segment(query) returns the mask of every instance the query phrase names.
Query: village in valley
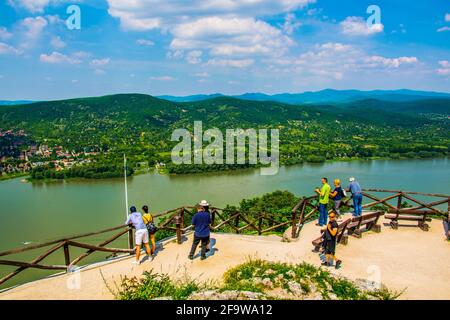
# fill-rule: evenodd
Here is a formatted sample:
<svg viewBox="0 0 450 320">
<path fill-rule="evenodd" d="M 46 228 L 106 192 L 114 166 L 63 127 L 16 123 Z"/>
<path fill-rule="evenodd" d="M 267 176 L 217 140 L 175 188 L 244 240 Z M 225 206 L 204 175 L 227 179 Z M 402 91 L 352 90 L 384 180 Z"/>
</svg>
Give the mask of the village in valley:
<svg viewBox="0 0 450 320">
<path fill-rule="evenodd" d="M 83 152 L 77 152 L 66 150 L 60 145 L 50 146 L 44 143 L 40 144 L 32 141 L 24 130 L 5 130 L 0 128 L 0 178 L 4 178 L 14 176 L 26 175 L 34 168 L 42 166 L 48 166 L 53 167 L 56 171 L 60 171 L 71 168 L 77 165 L 89 164 L 94 160 L 90 158 L 100 153 L 87 150 Z"/>
</svg>

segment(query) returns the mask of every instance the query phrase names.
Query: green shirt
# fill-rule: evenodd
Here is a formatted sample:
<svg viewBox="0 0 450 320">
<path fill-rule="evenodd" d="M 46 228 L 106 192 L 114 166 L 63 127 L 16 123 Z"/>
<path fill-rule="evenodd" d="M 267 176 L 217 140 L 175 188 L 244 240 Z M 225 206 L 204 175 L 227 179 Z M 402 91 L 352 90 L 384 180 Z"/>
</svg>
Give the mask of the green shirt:
<svg viewBox="0 0 450 320">
<path fill-rule="evenodd" d="M 322 195 L 320 195 L 319 202 L 322 204 L 328 204 L 329 200 L 329 196 L 331 189 L 330 185 L 327 183 L 325 183 L 320 190 Z"/>
</svg>

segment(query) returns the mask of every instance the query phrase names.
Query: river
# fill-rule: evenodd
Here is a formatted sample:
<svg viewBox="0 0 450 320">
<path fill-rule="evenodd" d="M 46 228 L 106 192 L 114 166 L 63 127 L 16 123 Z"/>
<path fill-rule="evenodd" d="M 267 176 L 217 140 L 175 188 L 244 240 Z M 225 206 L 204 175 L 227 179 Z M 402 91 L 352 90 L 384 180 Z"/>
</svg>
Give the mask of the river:
<svg viewBox="0 0 450 320">
<path fill-rule="evenodd" d="M 241 199 L 258 196 L 277 190 L 288 190 L 299 196 L 312 194 L 315 187 L 319 186 L 321 177 L 328 177 L 330 181 L 335 178 L 340 178 L 346 186 L 349 176 L 355 176 L 364 188 L 377 188 L 450 194 L 450 162 L 448 158 L 423 160 L 386 160 L 335 162 L 329 162 L 322 164 L 304 164 L 280 168 L 279 174 L 272 176 L 261 176 L 259 170 L 246 170 L 231 172 L 173 176 L 154 174 L 139 175 L 128 179 L 129 202 L 140 208 L 144 204 L 148 204 L 152 213 L 185 205 L 191 205 L 206 198 L 213 206 L 221 207 L 227 204 L 238 204 Z M 26 183 L 20 178 L 0 182 L 0 251 L 21 246 L 25 243 L 33 243 L 47 241 L 61 236 L 98 230 L 121 224 L 125 221 L 124 179 L 103 180 L 93 181 L 79 180 L 45 183 Z M 29 275 L 20 277 L 27 280 L 34 279 L 40 271 L 26 271 Z M 3 266 L 0 270 L 0 276 L 4 275 L 6 270 Z M 92 240 L 94 244 L 99 238 Z"/>
</svg>

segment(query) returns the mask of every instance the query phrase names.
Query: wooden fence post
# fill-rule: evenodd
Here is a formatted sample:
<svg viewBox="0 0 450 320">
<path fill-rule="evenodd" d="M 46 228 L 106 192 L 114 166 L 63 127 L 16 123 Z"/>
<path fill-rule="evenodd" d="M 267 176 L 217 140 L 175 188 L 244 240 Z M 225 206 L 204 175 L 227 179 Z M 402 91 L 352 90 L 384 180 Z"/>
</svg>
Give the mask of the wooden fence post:
<svg viewBox="0 0 450 320">
<path fill-rule="evenodd" d="M 239 226 L 239 222 L 240 214 L 238 214 L 235 219 L 235 221 L 236 233 L 239 234 L 239 228 L 238 230 Z"/>
<path fill-rule="evenodd" d="M 185 210 L 184 206 L 181 210 L 180 214 L 181 220 L 181 228 L 183 229 L 185 225 L 184 221 L 185 215 Z"/>
<path fill-rule="evenodd" d="M 216 210 L 216 209 L 214 209 L 211 214 L 211 225 L 213 228 L 215 224 Z"/>
<path fill-rule="evenodd" d="M 401 193 L 398 197 L 397 206 L 397 211 L 400 211 L 401 210 L 402 202 L 402 195 Z"/>
<path fill-rule="evenodd" d="M 182 231 L 181 224 L 182 220 L 181 216 L 177 216 L 173 219 L 175 220 L 176 228 L 176 232 L 177 242 L 178 244 L 182 244 Z"/>
<path fill-rule="evenodd" d="M 135 245 L 134 247 L 133 230 L 133 229 L 131 226 L 128 232 L 128 236 L 129 248 L 130 250 L 134 249 Z M 133 253 L 130 253 L 130 255 L 133 255 Z"/>
<path fill-rule="evenodd" d="M 68 266 L 71 264 L 69 250 L 69 246 L 67 242 L 66 242 L 63 247 L 64 251 L 65 261 L 65 265 Z"/>
<path fill-rule="evenodd" d="M 297 213 L 297 209 L 295 208 L 292 213 L 292 238 L 296 238 L 296 232 L 297 234 L 296 225 Z"/>
</svg>

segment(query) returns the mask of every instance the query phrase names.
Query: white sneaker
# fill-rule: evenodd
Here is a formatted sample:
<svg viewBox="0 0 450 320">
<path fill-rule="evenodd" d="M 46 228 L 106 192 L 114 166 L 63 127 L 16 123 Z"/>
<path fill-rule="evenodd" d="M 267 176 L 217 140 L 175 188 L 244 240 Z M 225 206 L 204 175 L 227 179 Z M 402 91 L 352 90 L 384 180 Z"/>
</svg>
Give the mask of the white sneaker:
<svg viewBox="0 0 450 320">
<path fill-rule="evenodd" d="M 132 262 L 133 265 L 140 265 L 140 262 L 135 260 L 135 261 Z"/>
</svg>

